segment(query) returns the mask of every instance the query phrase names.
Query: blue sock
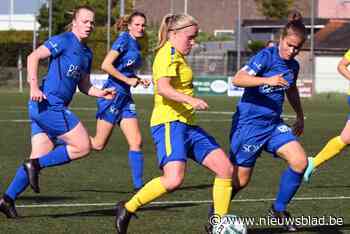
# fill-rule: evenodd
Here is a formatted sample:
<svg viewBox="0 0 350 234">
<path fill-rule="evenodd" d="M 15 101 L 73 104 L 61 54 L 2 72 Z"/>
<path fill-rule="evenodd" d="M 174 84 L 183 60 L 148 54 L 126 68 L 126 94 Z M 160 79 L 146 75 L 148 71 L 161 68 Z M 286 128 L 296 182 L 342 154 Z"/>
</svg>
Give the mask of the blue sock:
<svg viewBox="0 0 350 234">
<path fill-rule="evenodd" d="M 129 165 L 131 169 L 132 174 L 132 178 L 134 186 L 137 189 L 141 188 L 143 185 L 143 168 L 144 160 L 143 153 L 140 151 L 129 151 L 128 155 L 129 161 Z"/>
<path fill-rule="evenodd" d="M 22 164 L 17 170 L 16 174 L 8 188 L 5 193 L 5 194 L 13 200 L 17 200 L 16 199 L 20 193 L 21 193 L 26 189 L 29 184 L 29 182 L 27 174 Z"/>
<path fill-rule="evenodd" d="M 285 211 L 288 204 L 295 194 L 300 186 L 302 181 L 303 173 L 299 173 L 293 170 L 289 167 L 283 172 L 283 173 L 281 178 L 279 190 L 276 200 L 274 204 L 274 209 L 279 212 Z"/>
<path fill-rule="evenodd" d="M 69 157 L 67 150 L 67 146 L 65 145 L 61 145 L 55 148 L 55 149 L 42 157 L 40 157 L 38 161 L 39 161 L 40 168 L 43 168 L 55 166 L 65 164 L 70 162 L 71 160 Z"/>
</svg>

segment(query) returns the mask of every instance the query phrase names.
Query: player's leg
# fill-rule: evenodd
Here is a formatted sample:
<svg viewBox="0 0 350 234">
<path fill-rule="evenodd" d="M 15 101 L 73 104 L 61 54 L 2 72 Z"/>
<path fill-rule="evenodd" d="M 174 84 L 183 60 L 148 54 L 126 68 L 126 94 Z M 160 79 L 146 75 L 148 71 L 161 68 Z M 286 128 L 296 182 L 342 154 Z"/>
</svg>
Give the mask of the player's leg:
<svg viewBox="0 0 350 234">
<path fill-rule="evenodd" d="M 116 229 L 118 234 L 123 234 L 127 233 L 127 229 L 131 218 L 139 208 L 160 197 L 169 191 L 172 191 L 179 187 L 183 182 L 186 164 L 182 161 L 169 161 L 163 168 L 163 175 L 159 177 L 153 179 L 144 185 L 130 200 L 126 202 L 120 202 L 116 205 L 115 212 L 116 217 L 115 222 Z"/>
<path fill-rule="evenodd" d="M 42 120 L 45 116 L 41 116 L 41 123 L 43 128 L 46 129 L 46 132 L 51 132 L 50 136 L 51 135 L 58 135 L 58 139 L 66 143 L 64 145 L 59 145 L 53 150 L 47 154 L 42 156 L 39 158 L 30 160 L 29 162 L 24 164 L 27 171 L 29 175 L 29 182 L 32 188 L 39 188 L 38 181 L 39 175 L 39 171 L 44 168 L 62 165 L 66 164 L 73 160 L 79 159 L 87 155 L 90 151 L 90 140 L 87 132 L 85 128 L 76 116 L 72 112 L 68 111 L 63 111 L 65 112 L 61 112 L 50 114 L 49 112 L 48 117 L 55 117 L 43 122 Z"/>
<path fill-rule="evenodd" d="M 205 158 L 202 163 L 206 167 L 215 173 L 215 178 L 213 186 L 213 198 L 214 210 L 215 214 L 222 216 L 228 213 L 231 199 L 232 187 L 232 183 L 233 167 L 231 163 L 226 155 L 222 149 L 218 148 L 210 152 Z"/>
<path fill-rule="evenodd" d="M 287 206 L 296 193 L 299 188 L 301 184 L 303 175 L 307 164 L 307 160 L 306 155 L 304 150 L 298 141 L 292 141 L 287 143 L 280 147 L 277 151 L 277 155 L 284 159 L 288 163 L 288 167 L 283 173 L 280 180 L 280 184 L 278 193 L 275 201 L 270 209 L 269 214 L 274 217 L 280 219 L 286 219 L 290 218 L 290 214 L 287 210 Z M 289 231 L 296 231 L 297 227 L 293 224 L 284 223 L 284 227 Z"/>
<path fill-rule="evenodd" d="M 159 166 L 163 169 L 163 175 L 154 179 L 147 183 L 127 202 L 119 202 L 116 207 L 115 212 L 116 217 L 115 222 L 117 233 L 126 233 L 131 216 L 136 212 L 138 208 L 160 197 L 164 194 L 175 189 L 180 186 L 183 180 L 185 171 L 185 167 L 187 159 L 187 151 L 185 143 L 187 126 L 184 124 L 176 121 L 171 123 L 162 124 L 152 127 L 152 136 L 156 147 Z"/>
<path fill-rule="evenodd" d="M 0 210 L 9 218 L 13 218 L 17 217 L 17 213 L 15 207 L 15 201 L 20 194 L 26 189 L 29 184 L 28 174 L 27 173 L 24 166 L 20 164 L 20 166 L 17 170 L 16 174 L 4 194 L 2 199 L 0 201 Z M 33 135 L 31 140 L 32 144 L 32 151 L 30 157 L 32 160 L 46 154 L 53 149 L 54 145 L 48 136 L 44 133 L 39 133 L 34 135 Z"/>
<path fill-rule="evenodd" d="M 128 143 L 129 147 L 128 160 L 129 158 L 129 165 L 132 173 L 132 177 L 133 183 L 135 190 L 140 189 L 143 185 L 143 176 L 144 160 L 144 156 L 142 150 L 141 152 L 142 146 L 142 137 L 137 118 L 133 117 L 131 118 L 123 118 L 120 123 L 121 129 Z"/>
<path fill-rule="evenodd" d="M 97 119 L 96 124 L 96 133 L 94 137 L 91 136 L 90 138 L 91 142 L 91 146 L 93 150 L 95 150 L 100 151 L 104 149 L 112 133 L 115 125 L 103 119 Z"/>
<path fill-rule="evenodd" d="M 327 142 L 327 143 L 321 151 L 314 157 L 309 157 L 308 160 L 308 166 L 304 174 L 304 179 L 307 183 L 308 182 L 315 168 L 316 168 L 337 155 L 350 143 L 350 121 L 348 120 L 345 126 L 340 135 L 333 138 Z"/>
</svg>

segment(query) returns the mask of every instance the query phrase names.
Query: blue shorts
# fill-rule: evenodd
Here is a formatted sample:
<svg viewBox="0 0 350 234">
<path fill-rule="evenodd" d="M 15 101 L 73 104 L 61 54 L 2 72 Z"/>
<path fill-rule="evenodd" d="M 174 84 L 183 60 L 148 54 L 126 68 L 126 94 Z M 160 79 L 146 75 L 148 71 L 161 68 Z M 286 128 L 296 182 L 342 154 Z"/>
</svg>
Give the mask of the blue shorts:
<svg viewBox="0 0 350 234">
<path fill-rule="evenodd" d="M 280 147 L 292 141 L 298 140 L 297 138 L 292 132 L 291 128 L 282 122 L 277 124 L 273 124 L 266 126 L 253 125 L 245 124 L 238 124 L 233 121 L 230 138 L 230 156 L 231 162 L 235 165 L 247 167 L 254 167 L 255 163 L 257 159 L 260 155 L 263 149 L 277 157 L 277 152 Z"/>
<path fill-rule="evenodd" d="M 209 153 L 214 150 L 220 148 L 220 147 L 213 137 L 207 134 L 204 130 L 197 126 L 190 125 L 177 121 L 173 121 L 173 122 L 157 125 L 151 128 L 152 137 L 156 147 L 159 166 L 161 168 L 169 162 L 172 161 L 181 161 L 186 162 L 188 158 L 190 158 L 197 162 L 201 164 L 202 162 Z"/>
<path fill-rule="evenodd" d="M 39 133 L 45 133 L 52 139 L 64 134 L 68 132 L 78 125 L 80 121 L 78 117 L 72 112 L 65 107 L 58 107 L 60 108 L 50 106 L 46 100 L 41 102 L 31 101 L 30 100 L 28 104 L 29 116 L 31 120 L 31 132 L 32 136 L 33 136 Z"/>
<path fill-rule="evenodd" d="M 113 100 L 109 100 L 102 98 L 98 98 L 97 101 L 97 109 L 96 118 L 98 119 L 102 119 L 112 124 L 120 123 L 122 119 L 127 118 L 137 118 L 137 112 L 136 114 L 135 104 L 131 96 L 123 93 L 117 92 L 116 96 Z"/>
</svg>

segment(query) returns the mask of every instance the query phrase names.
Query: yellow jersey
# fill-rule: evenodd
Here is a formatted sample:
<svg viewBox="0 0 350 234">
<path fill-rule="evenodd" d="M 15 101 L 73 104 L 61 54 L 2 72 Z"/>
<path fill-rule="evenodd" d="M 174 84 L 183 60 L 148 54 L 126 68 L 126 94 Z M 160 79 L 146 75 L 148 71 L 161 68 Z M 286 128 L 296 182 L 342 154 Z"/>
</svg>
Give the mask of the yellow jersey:
<svg viewBox="0 0 350 234">
<path fill-rule="evenodd" d="M 153 72 L 154 96 L 154 106 L 151 119 L 151 126 L 153 126 L 173 121 L 179 121 L 190 125 L 194 125 L 194 110 L 191 105 L 174 101 L 166 98 L 158 94 L 157 85 L 158 80 L 165 77 L 171 79 L 170 83 L 175 90 L 182 93 L 190 96 L 194 95 L 192 82 L 193 78 L 192 69 L 188 64 L 184 56 L 182 55 L 167 41 L 162 48 L 157 51 L 152 68 Z"/>
<path fill-rule="evenodd" d="M 344 58 L 346 58 L 350 63 L 350 49 L 345 53 Z M 348 93 L 347 93 L 350 97 L 350 89 L 348 89 Z"/>
</svg>

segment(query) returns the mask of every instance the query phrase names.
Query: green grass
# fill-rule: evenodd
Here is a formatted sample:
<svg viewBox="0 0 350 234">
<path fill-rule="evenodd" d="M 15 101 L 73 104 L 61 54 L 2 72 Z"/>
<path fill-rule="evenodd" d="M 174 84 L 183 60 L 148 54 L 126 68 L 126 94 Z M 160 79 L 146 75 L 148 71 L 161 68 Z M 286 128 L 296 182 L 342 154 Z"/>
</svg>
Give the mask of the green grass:
<svg viewBox="0 0 350 234">
<path fill-rule="evenodd" d="M 35 194 L 28 188 L 16 202 L 21 218 L 10 221 L 0 214 L 0 233 L 114 233 L 112 203 L 132 197 L 132 189 L 127 157 L 127 144 L 117 127 L 107 147 L 103 152 L 91 154 L 88 158 L 60 167 L 43 170 L 41 174 L 41 194 Z M 320 227 L 312 226 L 303 227 L 299 233 L 350 233 L 350 199 L 318 200 L 317 197 L 327 197 L 350 196 L 349 167 L 348 150 L 345 150 L 340 156 L 323 166 L 312 179 L 312 183 L 301 187 L 296 197 L 309 197 L 315 200 L 294 200 L 288 208 L 294 216 L 327 216 L 331 215 L 344 218 L 344 225 Z M 20 164 L 30 154 L 30 125 L 25 122 L 9 122 L 5 120 L 20 120 L 27 119 L 26 104 L 28 95 L 1 91 L 0 96 L 0 162 L 0 193 L 5 191 Z M 138 212 L 139 219 L 132 219 L 129 229 L 130 233 L 204 233 L 203 226 L 206 222 L 208 204 L 188 203 L 184 204 L 168 204 L 148 206 Z M 339 134 L 347 119 L 348 109 L 345 96 L 329 94 L 315 97 L 311 99 L 303 99 L 303 105 L 306 118 L 304 135 L 301 140 L 309 156 L 318 152 L 329 138 Z M 264 153 L 257 163 L 252 181 L 247 189 L 238 194 L 236 200 L 274 198 L 278 188 L 280 174 L 286 166 L 281 160 L 275 159 Z M 187 171 L 185 182 L 181 189 L 164 197 L 159 201 L 203 201 L 211 199 L 211 186 L 214 175 L 190 161 Z M 160 174 L 157 163 L 148 125 L 152 106 L 152 96 L 135 96 L 143 137 L 145 158 L 145 178 L 148 180 Z M 223 148 L 227 150 L 231 116 L 226 114 L 217 114 L 203 113 L 198 115 L 199 124 L 216 138 Z M 72 104 L 74 112 L 79 116 L 92 135 L 95 130 L 95 99 L 78 94 Z M 232 202 L 231 213 L 241 216 L 264 217 L 272 201 L 250 202 Z M 211 107 L 210 111 L 233 111 L 237 99 L 225 97 L 204 97 Z M 22 205 L 45 204 L 77 204 L 94 203 L 98 204 L 107 203 L 107 205 L 70 207 L 21 207 Z M 251 227 L 249 233 L 285 233 L 279 227 Z M 285 114 L 293 114 L 289 106 L 286 106 Z M 82 107 L 90 107 L 86 109 L 74 110 Z M 293 123 L 290 118 L 287 123 Z"/>
</svg>

